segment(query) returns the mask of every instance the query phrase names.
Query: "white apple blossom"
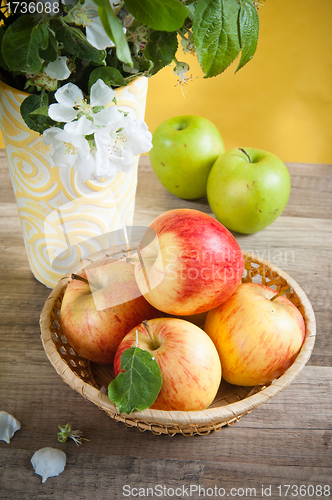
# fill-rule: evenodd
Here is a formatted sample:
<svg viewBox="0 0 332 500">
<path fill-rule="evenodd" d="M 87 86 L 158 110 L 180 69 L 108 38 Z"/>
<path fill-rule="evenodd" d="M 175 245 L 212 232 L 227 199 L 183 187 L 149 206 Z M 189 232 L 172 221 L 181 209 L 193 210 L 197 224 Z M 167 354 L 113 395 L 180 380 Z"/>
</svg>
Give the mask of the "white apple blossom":
<svg viewBox="0 0 332 500">
<path fill-rule="evenodd" d="M 67 65 L 67 60 L 68 60 L 67 56 L 60 56 L 53 62 L 49 62 L 44 71 L 44 73 L 50 77 L 51 78 L 58 80 L 65 80 L 69 77 L 71 73 Z"/>
<path fill-rule="evenodd" d="M 54 121 L 61 122 L 68 122 L 73 120 L 81 115 L 91 116 L 94 106 L 106 106 L 110 104 L 116 95 L 114 90 L 109 87 L 100 79 L 91 87 L 90 100 L 90 104 L 85 100 L 81 89 L 71 82 L 59 88 L 54 96 L 58 103 L 52 104 L 49 107 L 49 115 Z"/>
<path fill-rule="evenodd" d="M 134 164 L 134 156 L 150 150 L 152 146 L 152 135 L 148 130 L 148 128 L 144 121 L 139 119 L 134 120 L 120 112 L 116 108 L 112 106 L 101 111 L 95 115 L 94 123 L 101 126 L 96 131 L 94 135 L 97 149 L 101 154 L 106 167 L 108 166 L 112 170 L 115 163 L 118 167 L 118 169 L 124 172 L 129 172 Z"/>
<path fill-rule="evenodd" d="M 92 107 L 97 106 L 108 106 L 112 102 L 116 95 L 115 91 L 105 84 L 103 80 L 100 79 L 91 86 L 90 97 L 90 104 Z"/>
<path fill-rule="evenodd" d="M 31 85 L 36 85 L 37 89 L 45 88 L 50 91 L 55 91 L 58 86 L 58 80 L 66 80 L 70 76 L 71 72 L 67 65 L 68 56 L 59 56 L 55 61 L 48 63 L 41 73 L 36 73 L 26 74 L 28 81 Z M 45 61 L 42 59 L 43 63 Z"/>
<path fill-rule="evenodd" d="M 79 106 L 81 102 L 82 104 L 84 99 L 83 92 L 77 86 L 71 83 L 68 83 L 58 89 L 54 95 L 55 99 L 57 100 L 58 104 L 50 104 L 48 113 L 52 120 L 59 122 L 68 122 L 76 118 L 79 111 Z"/>
<path fill-rule="evenodd" d="M 63 86 L 54 94 L 58 103 L 49 106 L 49 115 L 53 120 L 63 123 L 63 129 L 59 127 L 52 127 L 44 132 L 43 137 L 44 143 L 51 146 L 50 154 L 55 164 L 60 167 L 74 168 L 83 182 L 89 179 L 114 179 L 119 171 L 127 173 L 133 168 L 136 156 L 149 151 L 152 147 L 152 136 L 145 122 L 139 119 L 133 119 L 112 103 L 116 93 L 100 79 L 91 87 L 89 103 L 84 97 L 83 93 L 77 86 L 71 83 Z"/>
<path fill-rule="evenodd" d="M 84 182 L 92 176 L 94 168 L 94 163 L 90 153 L 90 145 L 83 135 L 73 135 L 57 127 L 53 127 L 43 132 L 43 140 L 46 145 L 51 145 L 51 151 L 50 156 L 56 166 L 69 168 L 72 167 L 78 172 L 80 179 Z"/>
<path fill-rule="evenodd" d="M 111 39 L 107 34 L 103 26 L 98 13 L 98 6 L 91 0 L 86 0 L 83 4 L 76 8 L 72 14 L 74 18 L 74 24 L 85 27 L 87 41 L 94 47 L 100 50 L 115 47 L 115 45 Z M 120 2 L 109 0 L 110 5 L 114 9 Z M 123 28 L 125 34 L 127 28 Z"/>
</svg>

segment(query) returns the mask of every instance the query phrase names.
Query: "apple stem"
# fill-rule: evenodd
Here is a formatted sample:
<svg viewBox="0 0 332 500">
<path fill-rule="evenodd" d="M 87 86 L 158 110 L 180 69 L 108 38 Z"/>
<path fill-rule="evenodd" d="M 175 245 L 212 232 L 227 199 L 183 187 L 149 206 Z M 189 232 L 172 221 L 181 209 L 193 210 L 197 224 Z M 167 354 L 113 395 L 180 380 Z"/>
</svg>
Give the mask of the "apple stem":
<svg viewBox="0 0 332 500">
<path fill-rule="evenodd" d="M 249 161 L 249 163 L 251 163 L 251 159 L 249 155 L 243 148 L 239 148 L 240 150 L 241 151 L 246 155 Z"/>
<path fill-rule="evenodd" d="M 292 292 L 292 286 L 291 288 L 290 286 L 285 289 L 281 291 L 277 294 L 273 296 L 270 300 L 270 301 L 274 301 L 276 299 L 280 296 L 290 292 Z"/>
<path fill-rule="evenodd" d="M 71 275 L 71 279 L 75 279 L 80 281 L 84 283 L 89 285 L 91 289 L 91 287 L 96 288 L 96 286 L 91 283 L 85 278 L 77 274 L 73 273 Z"/>
<path fill-rule="evenodd" d="M 148 334 L 152 343 L 152 350 L 154 350 L 158 348 L 159 347 L 156 342 L 152 334 L 150 326 L 148 321 L 147 320 L 143 320 L 142 322 L 144 326 L 145 327 Z"/>
</svg>

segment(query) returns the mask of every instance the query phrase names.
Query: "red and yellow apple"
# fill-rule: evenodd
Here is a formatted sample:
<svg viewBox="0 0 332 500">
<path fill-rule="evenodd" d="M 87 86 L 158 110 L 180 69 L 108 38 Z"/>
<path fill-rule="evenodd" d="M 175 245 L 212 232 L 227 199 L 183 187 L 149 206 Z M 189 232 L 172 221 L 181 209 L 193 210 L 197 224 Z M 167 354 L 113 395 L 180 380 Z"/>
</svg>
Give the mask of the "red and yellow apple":
<svg viewBox="0 0 332 500">
<path fill-rule="evenodd" d="M 80 274 L 87 282 L 74 279 L 69 283 L 64 295 L 60 314 L 62 329 L 69 344 L 82 356 L 92 361 L 102 364 L 109 364 L 113 362 L 115 353 L 123 337 L 135 326 L 145 320 L 157 317 L 161 314 L 152 306 L 146 300 L 141 294 L 136 284 L 133 265 L 122 260 L 104 259 L 89 265 Z"/>
<path fill-rule="evenodd" d="M 153 242 L 140 249 L 140 257 L 135 266 L 135 274 L 138 285 L 143 295 L 155 308 L 168 314 L 184 316 L 202 313 L 214 308 L 231 296 L 241 281 L 244 267 L 244 258 L 240 246 L 230 232 L 214 218 L 202 212 L 190 209 L 176 209 L 164 213 L 159 216 L 150 224 L 150 229 L 155 230 L 156 236 Z"/>
<path fill-rule="evenodd" d="M 196 411 L 205 409 L 211 404 L 218 390 L 221 379 L 221 368 L 218 353 L 212 341 L 204 331 L 195 325 L 184 320 L 173 318 L 157 318 L 140 324 L 128 333 L 118 347 L 114 361 L 114 372 L 116 376 L 121 370 L 121 355 L 126 349 L 136 345 L 136 334 L 138 338 L 138 347 L 151 353 L 159 364 L 162 376 L 162 385 L 159 395 L 151 408 L 161 410 Z"/>
<path fill-rule="evenodd" d="M 253 386 L 265 384 L 270 382 L 284 373 L 294 361 L 302 346 L 305 336 L 305 325 L 304 320 L 300 312 L 292 302 L 283 295 L 271 300 L 276 295 L 276 291 L 266 286 L 255 283 L 243 283 L 225 303 L 208 313 L 205 324 L 204 329 L 214 343 L 219 354 L 223 372 L 223 378 L 230 383 L 245 386 Z"/>
</svg>

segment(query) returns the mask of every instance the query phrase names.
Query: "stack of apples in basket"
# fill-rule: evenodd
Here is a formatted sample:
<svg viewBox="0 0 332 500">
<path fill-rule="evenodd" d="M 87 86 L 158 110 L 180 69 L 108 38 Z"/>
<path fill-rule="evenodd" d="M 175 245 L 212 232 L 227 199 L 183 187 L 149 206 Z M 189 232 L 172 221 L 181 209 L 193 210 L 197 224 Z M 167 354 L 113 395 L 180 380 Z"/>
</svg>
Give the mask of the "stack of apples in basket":
<svg viewBox="0 0 332 500">
<path fill-rule="evenodd" d="M 199 211 L 188 209 L 177 209 L 163 213 L 152 222 L 138 248 L 118 260 L 109 258 L 91 263 L 71 280 L 65 292 L 61 308 L 61 325 L 68 342 L 81 356 L 95 363 L 113 365 L 115 378 L 109 383 L 108 396 L 123 413 L 150 408 L 160 410 L 196 411 L 206 409 L 215 398 L 222 378 L 229 383 L 244 386 L 255 386 L 269 383 L 282 374 L 292 364 L 305 339 L 305 326 L 303 317 L 294 304 L 271 288 L 257 283 L 242 283 L 244 256 L 237 241 L 224 225 L 212 217 Z"/>
</svg>

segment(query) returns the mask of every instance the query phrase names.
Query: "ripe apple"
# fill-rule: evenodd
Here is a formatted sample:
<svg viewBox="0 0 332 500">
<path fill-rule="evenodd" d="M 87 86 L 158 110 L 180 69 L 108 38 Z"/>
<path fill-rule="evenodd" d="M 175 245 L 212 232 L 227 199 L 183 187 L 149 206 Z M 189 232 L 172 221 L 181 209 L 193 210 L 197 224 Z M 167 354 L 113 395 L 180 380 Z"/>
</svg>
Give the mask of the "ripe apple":
<svg viewBox="0 0 332 500">
<path fill-rule="evenodd" d="M 303 344 L 305 336 L 305 325 L 302 315 L 293 303 L 284 296 L 279 296 L 274 301 L 270 299 L 276 295 L 276 291 L 266 286 L 256 283 L 242 283 L 225 303 L 208 313 L 204 329 L 216 346 L 220 357 L 223 373 L 223 378 L 228 382 L 236 385 L 251 386 L 266 384 L 283 374 L 293 362 Z"/>
<path fill-rule="evenodd" d="M 201 328 L 203 328 L 205 323 L 206 317 L 208 313 L 208 311 L 206 311 L 201 313 L 190 315 L 185 315 L 183 316 L 179 315 L 175 316 L 176 318 L 185 320 L 192 323 Z"/>
<path fill-rule="evenodd" d="M 235 290 L 241 281 L 244 268 L 244 258 L 240 247 L 230 232 L 214 218 L 202 212 L 190 209 L 176 209 L 164 213 L 157 217 L 150 225 L 156 234 L 155 241 L 141 249 L 139 261 L 135 265 L 135 274 L 138 286 L 145 297 L 155 308 L 173 316 L 185 316 L 202 313 L 216 307 L 227 299 Z"/>
<path fill-rule="evenodd" d="M 120 372 L 121 360 L 121 354 L 128 348 L 133 347 L 136 343 L 136 329 L 138 333 L 138 347 L 148 351 L 154 356 L 159 365 L 162 376 L 162 386 L 158 396 L 151 408 L 160 410 L 197 411 L 207 408 L 212 402 L 220 385 L 221 377 L 221 368 L 218 353 L 212 341 L 204 331 L 195 325 L 184 320 L 173 318 L 158 318 L 142 323 L 127 334 L 118 347 L 114 361 L 114 370 L 115 376 Z"/>
<path fill-rule="evenodd" d="M 216 160 L 210 172 L 207 184 L 207 195 L 209 204 L 217 219 L 229 229 L 240 233 L 249 234 L 262 230 L 273 222 L 282 212 L 286 206 L 289 198 L 291 185 L 289 172 L 285 164 L 275 155 L 265 151 L 252 148 L 233 148 L 222 155 Z"/>
<path fill-rule="evenodd" d="M 69 344 L 82 356 L 92 361 L 102 364 L 111 364 L 118 346 L 125 335 L 136 325 L 147 319 L 160 316 L 159 312 L 154 309 L 141 294 L 136 284 L 133 265 L 122 260 L 104 259 L 87 266 L 80 274 L 86 281 L 74 279 L 69 283 L 64 295 L 60 315 L 62 330 Z"/>
<path fill-rule="evenodd" d="M 161 123 L 154 132 L 152 141 L 153 147 L 149 154 L 151 164 L 158 178 L 164 187 L 173 194 L 184 199 L 196 199 L 206 196 L 206 186 L 209 173 L 214 162 L 224 151 L 224 146 L 222 138 L 218 129 L 211 121 L 199 116 L 184 115 L 171 118 Z"/>
</svg>

